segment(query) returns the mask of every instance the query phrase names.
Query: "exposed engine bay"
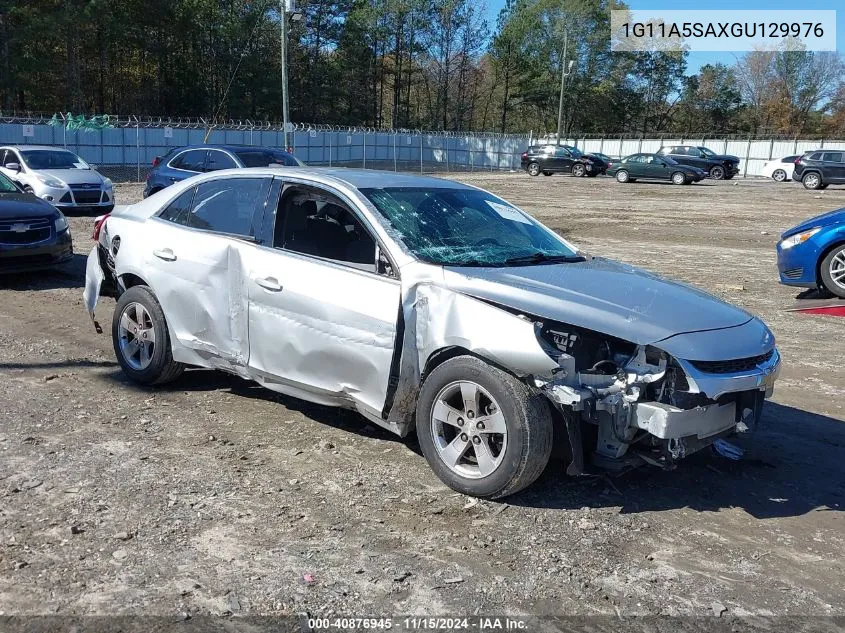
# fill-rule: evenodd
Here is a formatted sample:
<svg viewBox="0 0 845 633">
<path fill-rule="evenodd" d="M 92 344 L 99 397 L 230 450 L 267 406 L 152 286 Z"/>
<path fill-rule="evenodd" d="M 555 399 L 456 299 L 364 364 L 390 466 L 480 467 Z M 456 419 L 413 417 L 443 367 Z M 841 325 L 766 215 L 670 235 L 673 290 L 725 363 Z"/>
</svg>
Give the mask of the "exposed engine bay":
<svg viewBox="0 0 845 633">
<path fill-rule="evenodd" d="M 639 345 L 582 328 L 560 324 L 537 322 L 536 326 L 538 339 L 546 352 L 557 360 L 559 367 L 549 379 L 534 376 L 535 385 L 544 392 L 565 416 L 573 460 L 568 473 L 577 474 L 583 471 L 581 456 L 589 435 L 582 433 L 582 422 L 595 427 L 595 446 L 592 452 L 592 463 L 603 468 L 622 469 L 645 463 L 667 468 L 673 466 L 676 461 L 727 436 L 752 430 L 759 421 L 766 390 L 758 389 L 722 394 L 714 400 L 691 385 L 684 370 L 674 358 L 653 345 Z"/>
</svg>

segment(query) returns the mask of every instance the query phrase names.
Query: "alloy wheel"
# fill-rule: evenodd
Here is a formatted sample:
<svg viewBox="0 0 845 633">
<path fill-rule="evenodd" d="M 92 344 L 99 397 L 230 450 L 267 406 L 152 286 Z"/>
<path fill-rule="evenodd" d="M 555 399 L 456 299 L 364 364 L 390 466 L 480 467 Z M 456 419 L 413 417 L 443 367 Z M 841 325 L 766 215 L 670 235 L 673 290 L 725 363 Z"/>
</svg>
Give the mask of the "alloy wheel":
<svg viewBox="0 0 845 633">
<path fill-rule="evenodd" d="M 478 479 L 491 475 L 501 465 L 507 445 L 507 425 L 498 403 L 484 388 L 472 381 L 459 381 L 448 384 L 437 394 L 431 412 L 431 428 L 432 438 L 439 457 L 450 470 L 462 477 Z"/>
<path fill-rule="evenodd" d="M 786 173 L 783 169 L 778 169 L 773 172 L 772 177 L 776 182 L 782 182 L 786 180 Z"/>
<path fill-rule="evenodd" d="M 155 329 L 150 315 L 142 304 L 134 302 L 126 305 L 121 315 L 119 325 L 119 334 L 120 350 L 127 364 L 134 369 L 141 371 L 146 369 L 151 363 L 155 345 Z"/>
<path fill-rule="evenodd" d="M 720 180 L 724 178 L 725 173 L 723 168 L 719 166 L 713 166 L 710 171 L 710 177 L 713 179 Z"/>
<path fill-rule="evenodd" d="M 843 248 L 830 260 L 829 269 L 830 277 L 834 284 L 845 290 L 845 248 Z"/>
<path fill-rule="evenodd" d="M 531 163 L 528 168 L 528 172 L 530 176 L 535 176 L 539 175 L 540 171 L 540 166 L 536 163 Z"/>
<path fill-rule="evenodd" d="M 804 186 L 808 189 L 815 189 L 820 186 L 821 182 L 819 175 L 813 172 L 808 174 L 803 178 L 803 182 Z"/>
</svg>

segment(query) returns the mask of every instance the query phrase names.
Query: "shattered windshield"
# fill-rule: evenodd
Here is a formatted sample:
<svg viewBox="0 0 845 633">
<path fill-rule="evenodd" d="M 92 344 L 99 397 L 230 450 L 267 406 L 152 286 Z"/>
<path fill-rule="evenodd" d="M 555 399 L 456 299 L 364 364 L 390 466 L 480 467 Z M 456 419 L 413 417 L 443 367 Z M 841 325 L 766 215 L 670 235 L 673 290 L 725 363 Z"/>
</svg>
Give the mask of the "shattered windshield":
<svg viewBox="0 0 845 633">
<path fill-rule="evenodd" d="M 576 261 L 582 261 L 576 250 L 551 231 L 503 200 L 483 191 L 459 188 L 402 188 L 364 189 L 360 190 L 398 233 L 408 250 L 421 260 L 440 265 L 469 266 L 511 266 Z"/>
</svg>

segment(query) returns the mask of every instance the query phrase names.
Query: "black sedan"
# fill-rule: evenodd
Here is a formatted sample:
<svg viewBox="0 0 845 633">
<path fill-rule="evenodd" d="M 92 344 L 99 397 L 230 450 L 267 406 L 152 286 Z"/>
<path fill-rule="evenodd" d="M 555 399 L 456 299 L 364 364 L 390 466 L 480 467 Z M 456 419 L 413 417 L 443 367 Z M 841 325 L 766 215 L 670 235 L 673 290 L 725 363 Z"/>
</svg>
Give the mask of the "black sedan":
<svg viewBox="0 0 845 633">
<path fill-rule="evenodd" d="M 618 182 L 622 183 L 633 182 L 638 179 L 651 180 L 666 180 L 678 185 L 689 184 L 700 181 L 706 177 L 707 173 L 698 168 L 678 163 L 671 158 L 654 154 L 639 153 L 631 155 L 613 164 L 607 171 L 608 175 L 615 176 Z"/>
<path fill-rule="evenodd" d="M 52 205 L 30 193 L 26 193 L 8 178 L 0 173 L 0 273 L 11 273 L 45 268 L 64 263 L 72 258 L 73 254 L 71 233 L 66 217 Z"/>
</svg>

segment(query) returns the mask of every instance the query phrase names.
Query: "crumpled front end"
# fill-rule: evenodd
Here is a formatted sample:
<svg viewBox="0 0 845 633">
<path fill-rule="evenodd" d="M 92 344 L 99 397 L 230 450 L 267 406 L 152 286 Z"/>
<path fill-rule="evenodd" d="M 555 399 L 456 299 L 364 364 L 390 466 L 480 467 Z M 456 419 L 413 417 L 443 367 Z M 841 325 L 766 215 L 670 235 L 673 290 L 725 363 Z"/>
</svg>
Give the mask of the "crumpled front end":
<svg viewBox="0 0 845 633">
<path fill-rule="evenodd" d="M 574 461 L 568 472 L 576 475 L 584 466 L 579 460 L 584 439 L 572 419 L 595 427 L 596 439 L 592 454 L 594 465 L 619 470 L 643 462 L 670 468 L 678 460 L 728 436 L 753 430 L 760 420 L 764 399 L 771 395 L 780 367 L 780 357 L 772 339 L 770 348 L 755 356 L 721 361 L 692 361 L 676 358 L 656 345 L 638 345 L 580 328 L 556 324 L 538 325 L 538 337 L 549 355 L 555 357 L 560 367 L 549 376 L 534 376 L 535 385 L 565 414 Z"/>
</svg>

